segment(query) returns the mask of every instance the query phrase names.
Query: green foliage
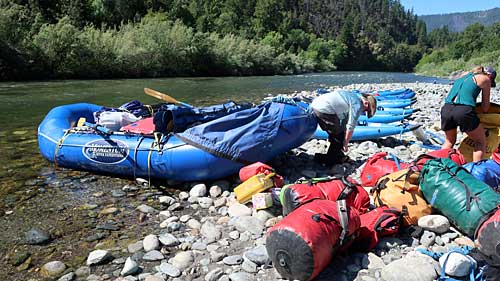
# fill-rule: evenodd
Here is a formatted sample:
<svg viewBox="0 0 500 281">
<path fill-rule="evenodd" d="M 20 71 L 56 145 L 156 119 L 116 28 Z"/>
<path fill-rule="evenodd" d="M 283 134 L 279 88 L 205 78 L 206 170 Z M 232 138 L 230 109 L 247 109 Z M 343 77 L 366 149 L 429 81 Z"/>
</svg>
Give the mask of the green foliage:
<svg viewBox="0 0 500 281">
<path fill-rule="evenodd" d="M 274 0 L 56 0 L 52 1 L 0 0 L 0 79 L 149 77 L 214 75 L 259 75 L 286 74 L 340 69 L 409 71 L 431 43 L 425 32 L 425 25 L 410 12 L 406 12 L 398 1 L 388 0 L 335 0 L 326 2 L 318 0 L 296 1 Z M 462 52 L 465 46 L 456 44 L 455 48 L 457 53 Z M 474 40 L 475 32 L 471 32 L 470 40 Z M 491 42 L 497 42 L 498 38 L 490 37 Z"/>
<path fill-rule="evenodd" d="M 499 67 L 500 50 L 498 48 L 500 41 L 500 24 L 495 24 L 489 27 L 486 27 L 480 24 L 473 24 L 466 28 L 463 33 L 451 35 L 455 39 L 443 48 L 436 49 L 425 55 L 416 66 L 416 70 L 420 73 L 428 75 L 435 75 L 446 76 L 457 71 L 464 71 L 469 70 L 478 65 Z M 446 34 L 446 29 L 430 34 Z"/>
</svg>

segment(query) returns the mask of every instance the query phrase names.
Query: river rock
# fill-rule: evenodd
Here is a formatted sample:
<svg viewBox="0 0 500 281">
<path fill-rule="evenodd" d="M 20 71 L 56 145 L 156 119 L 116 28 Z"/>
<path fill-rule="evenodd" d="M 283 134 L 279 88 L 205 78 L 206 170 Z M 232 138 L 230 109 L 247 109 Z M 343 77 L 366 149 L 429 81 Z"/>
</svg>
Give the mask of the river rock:
<svg viewBox="0 0 500 281">
<path fill-rule="evenodd" d="M 189 192 L 190 197 L 192 197 L 196 198 L 205 196 L 207 192 L 207 188 L 205 184 L 201 183 L 193 186 Z"/>
<path fill-rule="evenodd" d="M 252 214 L 252 210 L 245 205 L 237 203 L 232 203 L 228 208 L 228 213 L 230 217 L 250 216 Z"/>
<path fill-rule="evenodd" d="M 138 206 L 137 209 L 139 212 L 149 214 L 153 214 L 157 213 L 157 210 L 154 208 L 145 204 L 142 204 Z"/>
<path fill-rule="evenodd" d="M 242 217 L 237 217 L 234 224 L 237 230 L 241 232 L 248 231 L 253 234 L 258 235 L 262 234 L 262 233 L 264 229 L 264 223 L 255 217 L 249 216 L 240 216 Z"/>
<path fill-rule="evenodd" d="M 176 246 L 180 244 L 179 240 L 173 235 L 169 233 L 162 233 L 164 234 L 160 234 L 158 238 L 162 245 L 166 246 L 167 247 L 172 247 Z"/>
<path fill-rule="evenodd" d="M 392 262 L 383 268 L 381 276 L 383 280 L 388 281 L 399 281 L 403 280 L 408 281 L 433 281 L 438 277 L 440 272 L 440 268 L 439 263 L 430 257 L 422 256 L 413 256 L 409 257 L 406 257 Z"/>
<path fill-rule="evenodd" d="M 450 226 L 449 220 L 445 217 L 441 215 L 427 215 L 427 216 L 420 217 L 418 221 L 418 225 L 424 229 L 440 234 L 446 233 L 449 230 Z"/>
<path fill-rule="evenodd" d="M 143 241 L 137 241 L 137 242 L 130 244 L 127 247 L 128 252 L 133 254 L 142 250 L 143 250 Z"/>
<path fill-rule="evenodd" d="M 43 244 L 49 241 L 50 239 L 50 234 L 44 231 L 33 228 L 34 229 L 32 229 L 25 233 L 26 242 L 31 245 L 38 245 Z"/>
<path fill-rule="evenodd" d="M 181 271 L 176 267 L 164 261 L 163 261 L 158 268 L 159 270 L 159 272 L 163 273 L 171 277 L 177 277 L 181 275 Z"/>
<path fill-rule="evenodd" d="M 91 252 L 90 252 L 87 258 L 86 264 L 90 266 L 91 265 L 103 263 L 108 260 L 111 256 L 109 252 L 105 250 L 95 250 Z"/>
<path fill-rule="evenodd" d="M 65 270 L 66 266 L 63 262 L 59 261 L 52 261 L 43 265 L 40 272 L 41 272 L 42 276 L 47 277 L 57 277 L 61 275 Z"/>
<path fill-rule="evenodd" d="M 142 258 L 143 260 L 148 261 L 155 261 L 164 259 L 164 257 L 162 253 L 157 250 L 152 250 L 148 252 L 144 254 L 144 255 Z"/>
<path fill-rule="evenodd" d="M 254 276 L 255 275 L 250 273 L 244 272 L 234 272 L 236 273 L 232 273 L 229 275 L 229 279 L 232 281 L 251 281 L 255 280 Z"/>
<path fill-rule="evenodd" d="M 233 256 L 228 256 L 223 259 L 223 262 L 224 264 L 232 266 L 233 265 L 238 265 L 242 263 L 243 261 L 243 259 L 241 255 L 231 255 Z"/>
<path fill-rule="evenodd" d="M 132 274 L 133 274 L 138 271 L 139 267 L 137 262 L 130 257 L 129 256 L 126 260 L 124 265 L 120 273 L 122 276 L 126 276 Z"/>
<path fill-rule="evenodd" d="M 157 236 L 153 234 L 150 234 L 146 236 L 143 241 L 143 247 L 146 252 L 159 249 L 160 243 Z"/>
<path fill-rule="evenodd" d="M 216 268 L 206 274 L 204 278 L 205 281 L 216 281 L 220 280 L 220 278 L 224 275 L 224 271 L 220 268 Z"/>
<path fill-rule="evenodd" d="M 71 272 L 68 273 L 60 277 L 57 281 L 72 281 L 74 280 L 76 276 L 75 273 Z"/>
<path fill-rule="evenodd" d="M 181 251 L 176 254 L 173 258 L 169 260 L 170 263 L 181 271 L 184 270 L 192 265 L 194 261 L 194 257 L 192 252 L 190 251 Z"/>
<path fill-rule="evenodd" d="M 270 260 L 265 246 L 264 245 L 260 245 L 245 252 L 244 251 L 243 257 L 251 261 L 259 266 L 265 264 L 267 264 Z"/>
<path fill-rule="evenodd" d="M 442 268 L 446 260 L 445 273 L 451 276 L 458 277 L 462 277 L 468 275 L 473 268 L 476 268 L 477 262 L 473 259 L 469 257 L 459 253 L 455 252 L 448 252 L 439 258 L 439 262 Z"/>
<path fill-rule="evenodd" d="M 202 226 L 200 231 L 202 236 L 206 238 L 207 239 L 207 243 L 211 243 L 216 241 L 219 240 L 222 236 L 222 232 L 216 225 L 209 221 L 206 221 Z"/>
</svg>

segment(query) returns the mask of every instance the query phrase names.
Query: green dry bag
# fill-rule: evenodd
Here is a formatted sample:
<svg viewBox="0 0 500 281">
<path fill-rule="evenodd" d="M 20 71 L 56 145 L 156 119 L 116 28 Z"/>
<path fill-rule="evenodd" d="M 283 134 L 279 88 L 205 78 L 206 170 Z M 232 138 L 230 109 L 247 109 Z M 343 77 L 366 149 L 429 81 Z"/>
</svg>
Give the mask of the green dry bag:
<svg viewBox="0 0 500 281">
<path fill-rule="evenodd" d="M 496 193 L 493 189 L 483 182 L 472 176 L 468 171 L 451 160 L 446 158 L 439 158 L 427 161 L 423 167 L 419 179 L 420 188 L 425 198 L 429 204 L 446 216 L 455 226 L 469 236 L 474 237 L 476 230 L 484 220 L 486 215 L 495 210 L 500 203 L 500 194 Z"/>
</svg>

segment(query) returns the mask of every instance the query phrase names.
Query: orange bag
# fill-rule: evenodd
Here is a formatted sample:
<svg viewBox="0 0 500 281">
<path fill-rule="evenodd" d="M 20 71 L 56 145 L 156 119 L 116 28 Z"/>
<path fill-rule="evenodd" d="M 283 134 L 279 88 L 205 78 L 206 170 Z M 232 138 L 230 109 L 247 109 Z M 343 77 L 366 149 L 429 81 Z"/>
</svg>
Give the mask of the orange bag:
<svg viewBox="0 0 500 281">
<path fill-rule="evenodd" d="M 380 178 L 370 192 L 374 198 L 374 202 L 376 206 L 383 206 L 385 205 L 397 209 L 403 213 L 403 223 L 406 225 L 416 225 L 420 217 L 431 214 L 432 212 L 432 208 L 425 200 L 422 193 L 419 188 L 418 181 L 419 172 L 415 171 L 414 166 L 406 169 L 389 174 Z"/>
</svg>

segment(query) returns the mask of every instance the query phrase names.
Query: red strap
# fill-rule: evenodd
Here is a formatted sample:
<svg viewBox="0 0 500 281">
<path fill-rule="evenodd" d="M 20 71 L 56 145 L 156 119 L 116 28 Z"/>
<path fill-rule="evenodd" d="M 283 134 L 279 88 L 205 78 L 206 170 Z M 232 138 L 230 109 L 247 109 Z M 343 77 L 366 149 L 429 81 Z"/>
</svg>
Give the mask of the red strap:
<svg viewBox="0 0 500 281">
<path fill-rule="evenodd" d="M 492 159 L 497 163 L 500 164 L 500 155 L 499 148 L 497 148 L 492 155 Z"/>
</svg>

